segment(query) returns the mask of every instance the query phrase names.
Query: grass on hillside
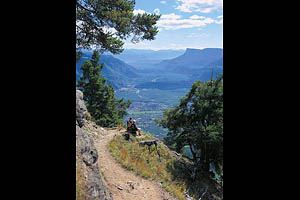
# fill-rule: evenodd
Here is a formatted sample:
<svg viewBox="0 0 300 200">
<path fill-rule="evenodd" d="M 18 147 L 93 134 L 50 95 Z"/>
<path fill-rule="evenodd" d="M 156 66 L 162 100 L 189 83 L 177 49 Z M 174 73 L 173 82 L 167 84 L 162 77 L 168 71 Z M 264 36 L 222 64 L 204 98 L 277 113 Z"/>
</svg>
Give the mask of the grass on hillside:
<svg viewBox="0 0 300 200">
<path fill-rule="evenodd" d="M 158 143 L 158 151 L 160 155 L 159 157 L 154 146 L 152 146 L 149 152 L 148 146 L 141 146 L 137 143 L 142 140 L 151 140 L 155 138 L 151 135 L 146 133 L 146 137 L 142 138 L 137 138 L 132 135 L 129 141 L 127 141 L 121 136 L 117 136 L 110 141 L 108 148 L 112 154 L 121 165 L 128 169 L 133 171 L 145 178 L 161 182 L 163 187 L 175 197 L 180 200 L 185 200 L 186 198 L 184 193 L 188 189 L 188 194 L 195 199 L 199 199 L 201 197 L 202 200 L 212 199 L 219 200 L 223 200 L 223 191 L 222 186 L 204 175 L 198 174 L 197 178 L 193 180 L 191 178 L 191 171 L 193 167 L 192 163 L 176 159 L 170 155 L 170 151 L 165 148 L 166 147 Z M 205 192 L 208 188 L 208 193 L 203 196 Z"/>
<path fill-rule="evenodd" d="M 156 150 L 154 146 L 151 147 L 149 152 L 148 146 L 139 146 L 138 141 L 145 140 L 150 140 L 155 138 L 147 133 L 145 138 L 139 138 L 131 137 L 131 141 L 127 141 L 121 136 L 117 136 L 112 140 L 110 142 L 108 146 L 109 150 L 119 163 L 120 163 L 126 168 L 135 172 L 143 177 L 151 180 L 155 180 L 161 182 L 163 187 L 177 198 L 181 200 L 185 200 L 184 192 L 186 191 L 186 186 L 184 181 L 174 175 L 174 171 L 176 171 L 174 164 L 175 160 L 169 153 L 165 147 L 159 144 L 158 145 L 159 157 Z"/>
</svg>

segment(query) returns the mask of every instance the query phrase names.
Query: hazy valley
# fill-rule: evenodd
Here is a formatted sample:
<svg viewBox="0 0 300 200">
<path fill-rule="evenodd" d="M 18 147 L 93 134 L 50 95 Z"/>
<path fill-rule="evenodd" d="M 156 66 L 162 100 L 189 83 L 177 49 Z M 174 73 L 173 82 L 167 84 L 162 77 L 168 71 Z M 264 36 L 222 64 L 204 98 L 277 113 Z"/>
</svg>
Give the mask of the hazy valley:
<svg viewBox="0 0 300 200">
<path fill-rule="evenodd" d="M 118 55 L 106 54 L 100 56 L 100 63 L 104 63 L 104 67 L 101 72 L 102 76 L 107 78 L 108 83 L 112 83 L 115 90 L 115 94 L 117 98 L 131 99 L 132 103 L 128 111 L 130 116 L 137 120 L 137 125 L 142 128 L 145 132 L 149 132 L 155 136 L 160 138 L 164 137 L 166 132 L 155 124 L 154 119 L 162 117 L 163 110 L 168 109 L 178 103 L 179 99 L 186 94 L 191 87 L 192 83 L 198 80 L 207 81 L 212 77 L 216 77 L 216 73 L 223 73 L 223 49 L 215 48 L 202 49 L 204 50 L 197 49 L 177 50 L 162 50 L 158 51 L 146 50 L 139 50 L 125 49 L 124 52 Z M 83 58 L 76 64 L 76 81 L 80 77 L 81 73 L 80 67 L 86 59 L 90 59 L 92 52 L 84 51 Z"/>
</svg>

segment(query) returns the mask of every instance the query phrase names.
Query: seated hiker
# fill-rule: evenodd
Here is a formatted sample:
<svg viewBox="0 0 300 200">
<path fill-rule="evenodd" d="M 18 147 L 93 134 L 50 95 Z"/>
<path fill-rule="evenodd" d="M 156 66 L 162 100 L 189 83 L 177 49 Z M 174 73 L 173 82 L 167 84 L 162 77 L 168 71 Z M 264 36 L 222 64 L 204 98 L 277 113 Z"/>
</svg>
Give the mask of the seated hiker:
<svg viewBox="0 0 300 200">
<path fill-rule="evenodd" d="M 138 135 L 141 135 L 140 130 L 141 132 L 141 129 L 137 127 L 136 122 L 136 120 L 133 120 L 132 129 L 132 131 L 136 133 L 136 131 L 138 131 Z"/>
<path fill-rule="evenodd" d="M 127 122 L 127 131 L 129 131 L 133 123 L 132 117 L 131 116 Z"/>
<path fill-rule="evenodd" d="M 133 122 L 132 117 L 130 117 L 129 120 L 129 121 L 132 125 Z"/>
</svg>

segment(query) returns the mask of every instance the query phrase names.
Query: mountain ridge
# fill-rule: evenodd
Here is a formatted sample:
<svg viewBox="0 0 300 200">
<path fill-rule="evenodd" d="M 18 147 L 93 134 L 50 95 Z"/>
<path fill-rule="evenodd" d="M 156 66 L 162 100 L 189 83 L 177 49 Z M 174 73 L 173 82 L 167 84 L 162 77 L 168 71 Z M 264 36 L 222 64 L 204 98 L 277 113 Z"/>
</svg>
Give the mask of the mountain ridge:
<svg viewBox="0 0 300 200">
<path fill-rule="evenodd" d="M 118 89 L 119 88 L 126 86 L 132 83 L 135 79 L 139 77 L 140 76 L 136 73 L 136 69 L 132 66 L 110 55 L 106 55 L 102 54 L 100 56 L 100 60 L 99 64 L 100 66 L 104 62 L 104 66 L 101 72 L 101 76 L 106 78 L 108 84 L 112 84 L 114 88 Z M 83 63 L 91 58 L 92 53 L 88 52 L 89 53 L 83 53 L 82 57 L 78 63 L 76 63 L 76 83 L 82 74 L 82 72 L 80 68 Z"/>
<path fill-rule="evenodd" d="M 187 49 L 183 55 L 170 60 L 165 60 L 158 64 L 158 68 L 162 70 L 173 71 L 171 72 L 180 73 L 188 73 L 192 69 L 199 69 L 203 68 L 216 61 L 222 59 L 223 55 L 223 49 L 219 48 L 207 48 L 202 50 L 198 49 L 187 48 Z"/>
</svg>

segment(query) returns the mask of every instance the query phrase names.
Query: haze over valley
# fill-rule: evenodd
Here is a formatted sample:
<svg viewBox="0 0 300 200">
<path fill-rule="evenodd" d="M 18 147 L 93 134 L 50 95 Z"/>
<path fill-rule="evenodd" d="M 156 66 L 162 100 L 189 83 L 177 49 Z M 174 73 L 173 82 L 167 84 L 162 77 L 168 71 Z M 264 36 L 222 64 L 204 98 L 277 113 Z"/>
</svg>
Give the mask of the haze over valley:
<svg viewBox="0 0 300 200">
<path fill-rule="evenodd" d="M 112 84 L 115 90 L 116 97 L 119 98 L 129 99 L 133 102 L 128 110 L 130 116 L 137 120 L 137 123 L 144 131 L 149 132 L 159 138 L 163 138 L 166 132 L 155 124 L 154 119 L 162 117 L 163 110 L 168 109 L 178 103 L 180 98 L 186 94 L 194 81 L 199 80 L 206 81 L 213 77 L 215 78 L 217 73 L 223 73 L 223 49 L 219 48 L 193 49 L 189 48 L 185 50 L 160 50 L 156 51 L 152 50 L 125 49 L 122 54 L 114 55 L 107 53 L 100 56 L 100 64 L 105 63 L 101 73 L 103 77 L 107 78 L 107 82 Z M 84 51 L 82 58 L 76 65 L 76 82 L 81 75 L 80 67 L 84 61 L 91 58 L 92 51 Z"/>
</svg>

